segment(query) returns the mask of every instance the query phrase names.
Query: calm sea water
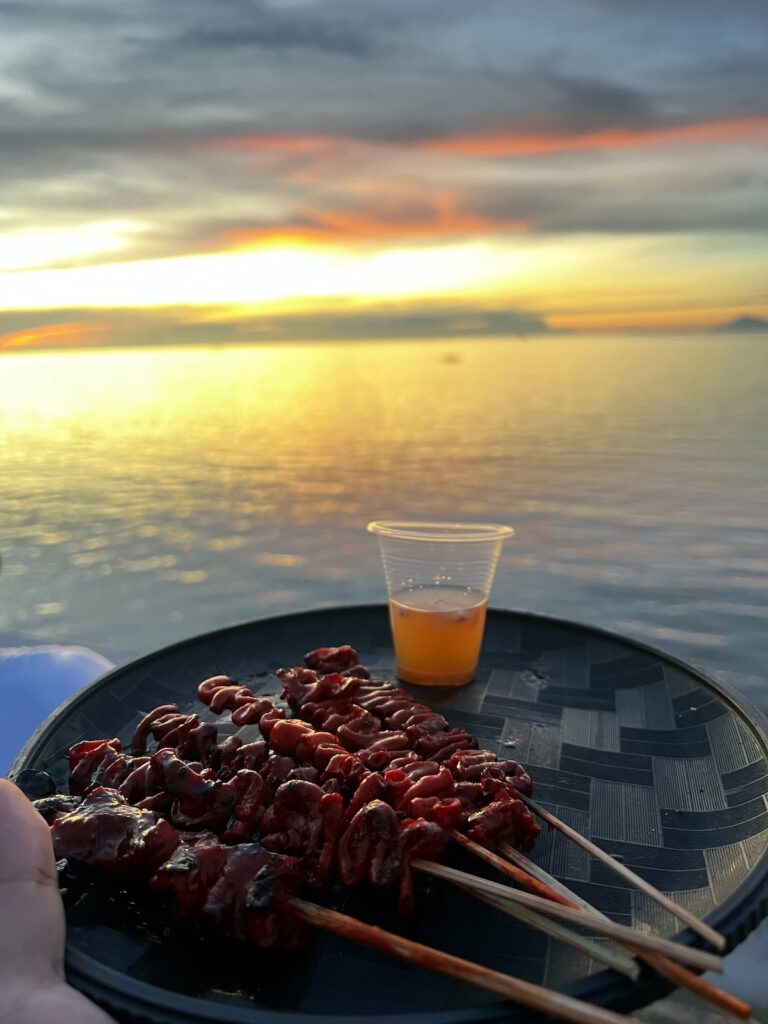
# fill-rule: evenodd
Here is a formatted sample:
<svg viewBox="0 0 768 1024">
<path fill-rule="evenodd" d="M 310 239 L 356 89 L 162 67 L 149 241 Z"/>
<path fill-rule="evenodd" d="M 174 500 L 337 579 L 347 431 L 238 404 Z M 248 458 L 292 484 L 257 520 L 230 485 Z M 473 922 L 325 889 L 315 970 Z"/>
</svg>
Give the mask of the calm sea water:
<svg viewBox="0 0 768 1024">
<path fill-rule="evenodd" d="M 0 360 L 0 554 L 0 629 L 38 638 L 81 642 L 102 650 L 138 654 L 192 634 L 243 619 L 326 604 L 384 600 L 377 542 L 364 531 L 368 520 L 392 516 L 510 522 L 518 530 L 499 567 L 491 603 L 575 618 L 646 640 L 716 673 L 768 709 L 765 637 L 768 621 L 768 342 L 765 338 L 704 336 L 331 344 L 4 355 Z"/>
</svg>

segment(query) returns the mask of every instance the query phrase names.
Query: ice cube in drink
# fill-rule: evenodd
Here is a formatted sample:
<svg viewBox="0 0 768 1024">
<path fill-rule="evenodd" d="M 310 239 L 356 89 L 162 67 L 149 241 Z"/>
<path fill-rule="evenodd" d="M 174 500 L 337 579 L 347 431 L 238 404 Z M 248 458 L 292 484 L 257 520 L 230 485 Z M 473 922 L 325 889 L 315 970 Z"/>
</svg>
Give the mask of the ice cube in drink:
<svg viewBox="0 0 768 1024">
<path fill-rule="evenodd" d="M 481 591 L 441 585 L 398 590 L 391 595 L 389 605 L 398 676 L 406 682 L 422 685 L 463 686 L 475 677 L 486 616 L 487 598 Z"/>
</svg>

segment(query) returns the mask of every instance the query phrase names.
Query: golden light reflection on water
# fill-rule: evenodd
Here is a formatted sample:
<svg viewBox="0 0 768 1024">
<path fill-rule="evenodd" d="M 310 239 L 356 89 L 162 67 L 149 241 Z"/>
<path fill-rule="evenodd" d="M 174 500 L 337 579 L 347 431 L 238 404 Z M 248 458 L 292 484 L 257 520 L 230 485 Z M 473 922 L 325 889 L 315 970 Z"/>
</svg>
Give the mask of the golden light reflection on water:
<svg viewBox="0 0 768 1024">
<path fill-rule="evenodd" d="M 93 352 L 29 353 L 22 357 L 4 359 L 0 391 L 2 402 L 0 414 L 7 430 L 17 426 L 46 431 L 97 428 L 120 433 L 125 423 L 145 419 L 144 413 L 169 428 L 183 425 L 178 413 L 188 414 L 188 402 L 197 399 L 199 384 L 207 379 L 216 387 L 215 357 L 224 359 L 240 356 L 247 365 L 250 379 L 281 378 L 281 364 L 292 363 L 291 370 L 298 375 L 297 385 L 301 387 L 302 366 L 289 358 L 290 353 L 275 347 L 263 346 L 242 351 L 235 349 L 208 350 L 126 350 Z M 235 376 L 228 386 L 236 388 L 243 378 Z M 214 408 L 210 410 L 215 418 L 219 412 Z"/>
<path fill-rule="evenodd" d="M 760 619 L 748 612 L 768 595 L 765 568 L 765 362 L 760 339 L 574 339 L 228 347 L 14 355 L 0 359 L 0 481 L 2 487 L 0 627 L 139 652 L 216 625 L 285 609 L 384 597 L 378 553 L 363 529 L 368 519 L 386 517 L 470 518 L 512 522 L 519 533 L 504 555 L 493 596 L 497 604 L 540 608 L 615 625 L 645 623 L 646 635 L 670 629 L 684 649 L 696 636 L 727 637 L 722 615 L 742 640 Z"/>
</svg>

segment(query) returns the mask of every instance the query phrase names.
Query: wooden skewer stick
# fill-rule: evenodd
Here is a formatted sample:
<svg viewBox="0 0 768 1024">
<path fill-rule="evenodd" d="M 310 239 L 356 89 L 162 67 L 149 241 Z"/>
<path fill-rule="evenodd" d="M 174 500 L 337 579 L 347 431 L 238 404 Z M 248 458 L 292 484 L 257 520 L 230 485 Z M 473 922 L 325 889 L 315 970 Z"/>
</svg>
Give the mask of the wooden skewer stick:
<svg viewBox="0 0 768 1024">
<path fill-rule="evenodd" d="M 497 845 L 497 849 L 517 867 L 527 872 L 541 883 L 547 886 L 560 897 L 576 903 L 585 909 L 598 911 L 582 897 L 567 887 L 556 878 L 531 860 L 510 844 L 501 840 Z"/>
<path fill-rule="evenodd" d="M 547 989 L 411 940 L 341 913 L 317 905 L 293 896 L 283 903 L 287 911 L 308 924 L 457 979 L 487 989 L 524 1006 L 576 1024 L 627 1024 L 628 1020 L 636 1020 L 581 1001 L 554 990 Z"/>
<path fill-rule="evenodd" d="M 722 960 L 717 955 L 691 947 L 684 946 L 651 934 L 643 933 L 580 909 L 573 909 L 529 893 L 525 893 L 507 886 L 433 862 L 418 859 L 413 861 L 411 866 L 415 869 L 464 887 L 486 892 L 503 900 L 519 903 L 529 908 L 615 939 L 663 953 L 673 959 L 701 969 L 722 972 Z"/>
<path fill-rule="evenodd" d="M 627 948 L 633 950 L 637 956 L 675 984 L 686 989 L 725 1012 L 742 1020 L 751 1019 L 752 1010 L 749 1004 L 716 986 L 660 954 L 647 950 L 642 950 L 627 943 Z M 572 891 L 509 844 L 502 842 L 498 847 L 504 855 L 514 862 L 518 870 L 529 871 L 543 887 L 550 886 L 553 894 L 552 898 L 569 905 L 600 913 L 582 898 Z"/>
<path fill-rule="evenodd" d="M 635 980 L 639 977 L 638 964 L 615 947 L 605 946 L 588 939 L 584 937 L 558 924 L 556 932 L 551 929 L 552 922 L 547 923 L 547 918 L 537 913 L 480 892 L 467 886 L 467 891 L 505 913 L 509 913 L 533 927 L 543 931 L 571 945 L 597 960 Z M 557 895 L 545 884 L 536 880 L 523 869 L 517 867 L 458 832 L 453 832 L 452 837 L 467 850 L 498 870 L 506 874 L 542 898 L 554 900 L 566 906 L 570 905 L 566 898 Z"/>
<path fill-rule="evenodd" d="M 553 887 L 522 867 L 512 863 L 490 850 L 473 841 L 458 831 L 454 831 L 451 837 L 465 849 L 499 871 L 509 876 L 516 882 L 535 894 L 565 906 L 572 906 L 572 902 L 565 896 L 555 891 Z M 581 908 L 590 912 L 599 913 L 584 901 Z"/>
<path fill-rule="evenodd" d="M 634 885 L 719 950 L 724 951 L 727 944 L 726 939 L 687 909 L 681 906 L 595 844 L 547 810 L 541 807 L 525 795 L 520 794 L 521 798 L 530 809 L 555 829 L 580 846 Z"/>
<path fill-rule="evenodd" d="M 582 935 L 561 923 L 521 906 L 477 890 L 473 888 L 461 886 L 473 897 L 518 920 L 532 928 L 540 931 L 578 950 L 591 958 L 624 975 L 634 982 L 639 979 L 639 966 L 632 957 L 616 946 L 606 945 L 586 936 Z"/>
</svg>

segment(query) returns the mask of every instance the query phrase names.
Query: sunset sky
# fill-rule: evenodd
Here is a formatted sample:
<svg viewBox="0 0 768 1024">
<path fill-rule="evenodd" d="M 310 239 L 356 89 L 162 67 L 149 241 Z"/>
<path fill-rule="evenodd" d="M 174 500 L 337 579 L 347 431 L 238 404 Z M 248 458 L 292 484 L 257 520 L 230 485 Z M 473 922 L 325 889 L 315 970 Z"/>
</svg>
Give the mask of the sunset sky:
<svg viewBox="0 0 768 1024">
<path fill-rule="evenodd" d="M 768 318 L 768 4 L 763 0 L 615 0 L 130 0 L 1 0 L 0 5 L 0 348 L 335 337 L 708 327 L 745 315 Z"/>
</svg>

